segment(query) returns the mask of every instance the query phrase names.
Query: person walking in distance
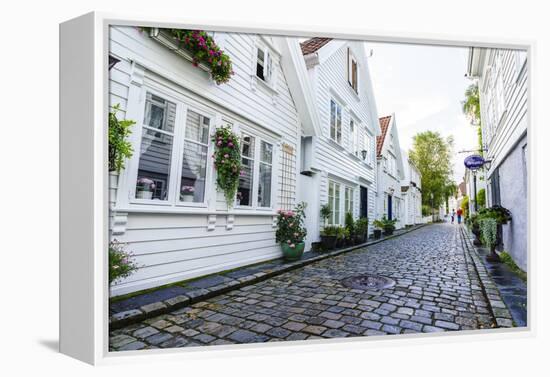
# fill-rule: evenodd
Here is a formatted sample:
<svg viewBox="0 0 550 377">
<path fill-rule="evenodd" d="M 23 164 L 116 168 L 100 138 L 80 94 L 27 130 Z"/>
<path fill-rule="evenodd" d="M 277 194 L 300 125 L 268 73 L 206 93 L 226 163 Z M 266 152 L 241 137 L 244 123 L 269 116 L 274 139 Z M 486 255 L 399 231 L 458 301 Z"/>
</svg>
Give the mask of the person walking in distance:
<svg viewBox="0 0 550 377">
<path fill-rule="evenodd" d="M 462 208 L 459 208 L 456 213 L 457 215 L 457 220 L 458 224 L 461 224 L 461 220 L 463 212 Z"/>
<path fill-rule="evenodd" d="M 453 208 L 451 215 L 451 224 L 454 224 L 455 215 L 455 211 Z"/>
</svg>

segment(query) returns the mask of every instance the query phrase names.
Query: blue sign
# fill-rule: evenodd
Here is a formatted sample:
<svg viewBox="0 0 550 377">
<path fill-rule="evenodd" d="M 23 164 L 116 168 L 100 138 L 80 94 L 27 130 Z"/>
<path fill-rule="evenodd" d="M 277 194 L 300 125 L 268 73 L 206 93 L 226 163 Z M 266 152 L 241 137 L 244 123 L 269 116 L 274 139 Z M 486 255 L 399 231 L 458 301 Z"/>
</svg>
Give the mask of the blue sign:
<svg viewBox="0 0 550 377">
<path fill-rule="evenodd" d="M 464 161 L 464 165 L 469 169 L 472 170 L 476 170 L 482 167 L 485 163 L 485 161 L 483 157 L 479 155 L 471 155 L 467 157 L 466 157 Z"/>
</svg>

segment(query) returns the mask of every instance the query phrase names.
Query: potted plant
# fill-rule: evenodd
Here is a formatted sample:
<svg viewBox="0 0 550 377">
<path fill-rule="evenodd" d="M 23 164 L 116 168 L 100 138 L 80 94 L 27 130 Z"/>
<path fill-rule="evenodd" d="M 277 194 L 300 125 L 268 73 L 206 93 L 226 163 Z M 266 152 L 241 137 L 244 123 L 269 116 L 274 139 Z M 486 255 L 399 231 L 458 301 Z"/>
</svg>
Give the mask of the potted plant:
<svg viewBox="0 0 550 377">
<path fill-rule="evenodd" d="M 373 223 L 375 226 L 377 228 L 384 231 L 384 235 L 388 236 L 393 234 L 395 227 L 396 220 L 395 219 L 389 220 L 385 215 L 379 220 L 375 220 Z"/>
<path fill-rule="evenodd" d="M 341 247 L 345 246 L 346 242 L 346 241 L 349 237 L 349 231 L 343 226 L 337 226 L 337 236 L 336 247 Z"/>
<path fill-rule="evenodd" d="M 364 217 L 360 217 L 355 223 L 355 243 L 358 244 L 364 243 L 366 239 L 368 232 L 368 218 Z"/>
<path fill-rule="evenodd" d="M 306 204 L 304 203 L 299 203 L 293 211 L 278 210 L 276 240 L 281 246 L 284 258 L 289 261 L 293 260 L 297 260 L 301 258 L 304 250 L 305 245 L 304 240 L 307 234 L 307 231 L 304 225 L 304 220 L 305 216 L 304 211 Z"/>
<path fill-rule="evenodd" d="M 379 220 L 374 220 L 373 223 L 374 228 L 373 233 L 373 237 L 376 239 L 380 239 L 382 234 L 383 225 L 381 221 Z"/>
<path fill-rule="evenodd" d="M 193 202 L 194 200 L 194 194 L 195 190 L 193 186 L 182 186 L 181 189 L 180 199 L 185 202 Z"/>
<path fill-rule="evenodd" d="M 137 180 L 136 193 L 136 198 L 141 199 L 152 199 L 153 193 L 156 187 L 154 181 L 150 179 L 145 177 L 142 177 Z"/>
<path fill-rule="evenodd" d="M 328 204 L 324 204 L 326 205 L 321 206 L 320 211 L 321 218 L 323 219 L 323 224 L 326 225 L 328 220 L 330 217 L 332 213 L 332 211 L 329 205 Z"/>
<path fill-rule="evenodd" d="M 337 239 L 338 227 L 334 226 L 324 226 L 324 227 L 321 231 L 320 237 L 321 239 L 321 243 L 324 250 L 330 250 L 335 248 Z"/>
<path fill-rule="evenodd" d="M 347 231 L 348 235 L 345 241 L 346 241 L 347 245 L 351 246 L 354 244 L 355 240 L 355 233 L 356 229 L 355 228 L 356 226 L 355 221 L 351 212 L 347 212 L 345 216 L 345 228 Z"/>
<path fill-rule="evenodd" d="M 501 260 L 496 252 L 497 240 L 497 228 L 498 224 L 496 219 L 491 217 L 486 217 L 479 220 L 479 226 L 481 235 L 481 239 L 484 245 L 490 249 L 490 254 L 485 258 L 490 261 L 497 262 Z"/>
</svg>

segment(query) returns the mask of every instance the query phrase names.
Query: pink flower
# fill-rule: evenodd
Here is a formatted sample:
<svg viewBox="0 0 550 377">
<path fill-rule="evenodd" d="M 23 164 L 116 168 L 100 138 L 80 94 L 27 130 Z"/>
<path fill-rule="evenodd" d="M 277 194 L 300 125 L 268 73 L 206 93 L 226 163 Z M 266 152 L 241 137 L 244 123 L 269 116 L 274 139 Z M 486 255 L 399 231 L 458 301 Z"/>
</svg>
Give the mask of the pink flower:
<svg viewBox="0 0 550 377">
<path fill-rule="evenodd" d="M 225 163 L 225 159 L 223 159 L 222 158 L 221 163 Z"/>
<path fill-rule="evenodd" d="M 231 141 L 230 143 L 229 141 L 228 146 L 232 148 L 234 145 Z"/>
<path fill-rule="evenodd" d="M 291 244 L 291 240 L 287 240 L 287 244 Z"/>
<path fill-rule="evenodd" d="M 224 158 L 229 158 L 229 154 L 224 154 Z"/>
<path fill-rule="evenodd" d="M 295 248 L 295 243 L 294 245 L 293 243 L 288 246 L 291 248 Z"/>
<path fill-rule="evenodd" d="M 221 146 L 222 144 L 221 140 L 220 142 L 219 140 L 217 143 L 217 146 Z"/>
</svg>

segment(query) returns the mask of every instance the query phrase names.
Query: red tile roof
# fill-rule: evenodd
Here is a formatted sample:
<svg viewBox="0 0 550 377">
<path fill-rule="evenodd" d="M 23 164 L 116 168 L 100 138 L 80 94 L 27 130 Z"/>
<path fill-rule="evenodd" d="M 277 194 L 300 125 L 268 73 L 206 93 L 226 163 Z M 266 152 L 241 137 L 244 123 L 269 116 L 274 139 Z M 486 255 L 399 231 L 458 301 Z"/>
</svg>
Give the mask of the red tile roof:
<svg viewBox="0 0 550 377">
<path fill-rule="evenodd" d="M 377 136 L 376 143 L 376 149 L 377 157 L 381 155 L 383 144 L 390 124 L 391 116 L 390 114 L 390 116 L 386 116 L 379 119 L 381 131 L 381 135 Z"/>
<path fill-rule="evenodd" d="M 300 43 L 303 55 L 306 55 L 314 53 L 324 46 L 330 41 L 333 39 L 331 38 L 325 38 L 315 37 Z"/>
</svg>

